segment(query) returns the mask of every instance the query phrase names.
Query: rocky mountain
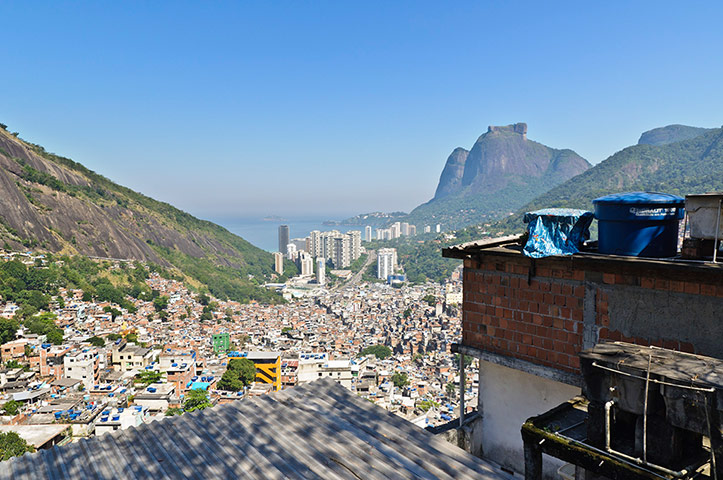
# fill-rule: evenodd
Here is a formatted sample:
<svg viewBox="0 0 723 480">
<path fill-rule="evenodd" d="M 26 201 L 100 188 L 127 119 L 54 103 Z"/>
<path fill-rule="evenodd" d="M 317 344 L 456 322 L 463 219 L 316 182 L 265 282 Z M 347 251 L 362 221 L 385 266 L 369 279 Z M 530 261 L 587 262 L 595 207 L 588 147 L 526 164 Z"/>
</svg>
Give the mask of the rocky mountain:
<svg viewBox="0 0 723 480">
<path fill-rule="evenodd" d="M 656 128 L 643 133 L 638 141 L 638 145 L 664 145 L 694 138 L 712 130 L 711 129 L 674 124 L 663 127 Z"/>
<path fill-rule="evenodd" d="M 455 228 L 485 220 L 495 219 L 515 210 L 540 194 L 589 168 L 590 164 L 572 150 L 551 148 L 527 138 L 527 126 L 524 122 L 505 126 L 490 126 L 485 134 L 481 135 L 469 151 L 457 147 L 449 157 L 442 172 L 434 198 L 412 211 L 406 221 L 417 224 L 426 223 L 442 223 L 447 228 Z"/>
<path fill-rule="evenodd" d="M 249 277 L 261 280 L 271 274 L 272 256 L 216 224 L 198 219 L 187 213 L 121 186 L 69 159 L 46 152 L 44 148 L 19 139 L 4 128 L 0 128 L 0 244 L 7 249 L 33 248 L 48 251 L 91 256 L 148 261 L 179 268 L 196 285 L 207 285 L 212 294 L 222 298 L 274 300 L 275 296 L 260 288 Z"/>
<path fill-rule="evenodd" d="M 628 191 L 651 191 L 681 195 L 703 193 L 714 191 L 723 191 L 723 128 L 707 129 L 695 137 L 672 143 L 664 142 L 657 145 L 639 144 L 625 148 L 583 173 L 552 189 L 520 208 L 516 215 L 497 225 L 497 230 L 518 231 L 523 228 L 521 220 L 523 212 L 542 208 L 561 207 L 593 209 L 592 200 L 603 195 Z M 656 136 L 645 135 L 652 132 L 664 132 L 667 127 L 642 134 L 648 141 Z M 657 135 L 657 142 L 662 142 L 663 138 L 673 138 L 671 134 Z"/>
</svg>

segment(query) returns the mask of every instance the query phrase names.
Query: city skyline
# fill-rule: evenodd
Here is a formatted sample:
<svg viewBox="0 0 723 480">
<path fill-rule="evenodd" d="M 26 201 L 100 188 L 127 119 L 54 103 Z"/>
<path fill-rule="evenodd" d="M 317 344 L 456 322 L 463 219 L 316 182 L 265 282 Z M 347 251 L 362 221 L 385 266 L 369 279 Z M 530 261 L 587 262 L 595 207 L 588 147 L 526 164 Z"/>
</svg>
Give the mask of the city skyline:
<svg viewBox="0 0 723 480">
<path fill-rule="evenodd" d="M 72 159 L 120 183 L 205 218 L 311 212 L 333 216 L 352 212 L 409 210 L 431 198 L 446 157 L 457 146 L 468 148 L 489 124 L 529 123 L 529 138 L 557 148 L 571 148 L 594 164 L 634 142 L 643 131 L 672 123 L 718 127 L 723 100 L 717 94 L 721 63 L 709 57 L 701 47 L 721 43 L 719 4 L 699 5 L 694 10 L 673 2 L 587 5 L 584 11 L 574 4 L 541 5 L 530 3 L 503 5 L 463 3 L 450 7 L 430 3 L 343 5 L 324 3 L 311 7 L 286 4 L 229 6 L 174 3 L 173 8 L 160 4 L 80 5 L 49 3 L 33 4 L 5 3 L 0 14 L 11 20 L 3 33 L 17 47 L 2 52 L 8 75 L 0 120 L 28 140 Z M 354 183 L 337 176 L 335 166 L 343 168 Z"/>
</svg>

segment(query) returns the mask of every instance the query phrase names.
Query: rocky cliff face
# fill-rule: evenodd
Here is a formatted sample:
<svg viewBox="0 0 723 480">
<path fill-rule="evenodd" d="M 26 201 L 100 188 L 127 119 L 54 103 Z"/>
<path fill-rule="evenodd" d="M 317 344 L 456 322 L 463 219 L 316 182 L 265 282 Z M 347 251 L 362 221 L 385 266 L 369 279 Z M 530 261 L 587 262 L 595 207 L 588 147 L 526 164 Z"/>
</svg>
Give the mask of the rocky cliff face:
<svg viewBox="0 0 723 480">
<path fill-rule="evenodd" d="M 588 162 L 570 149 L 557 150 L 527 139 L 527 126 L 524 122 L 511 125 L 488 127 L 487 132 L 480 136 L 469 151 L 462 148 L 456 148 L 448 158 L 442 173 L 433 199 L 412 211 L 406 221 L 413 223 L 442 223 L 447 228 L 455 228 L 498 218 L 513 211 L 532 199 L 559 184 L 587 170 L 590 166 Z"/>
<path fill-rule="evenodd" d="M 586 170 L 590 166 L 587 161 L 570 150 L 557 150 L 527 139 L 527 126 L 524 122 L 505 126 L 490 126 L 485 134 L 481 135 L 461 162 L 463 149 L 456 149 L 449 158 L 441 176 L 435 199 L 457 194 L 472 194 L 495 191 L 520 178 L 534 179 L 539 178 L 546 183 L 560 183 Z"/>
<path fill-rule="evenodd" d="M 450 155 L 447 160 L 441 175 L 439 183 L 435 194 L 435 198 L 440 198 L 445 197 L 456 192 L 460 189 L 466 161 L 470 152 L 458 146 Z"/>
<path fill-rule="evenodd" d="M 173 264 L 173 259 L 189 258 L 207 261 L 217 266 L 238 268 L 240 272 L 262 275 L 270 272 L 272 261 L 271 255 L 253 246 L 241 238 L 210 222 L 200 220 L 167 204 L 155 200 L 116 184 L 68 159 L 47 153 L 44 148 L 22 141 L 0 127 L 0 246 L 15 249 L 29 248 L 65 253 L 114 258 L 152 261 L 163 264 Z"/>
</svg>

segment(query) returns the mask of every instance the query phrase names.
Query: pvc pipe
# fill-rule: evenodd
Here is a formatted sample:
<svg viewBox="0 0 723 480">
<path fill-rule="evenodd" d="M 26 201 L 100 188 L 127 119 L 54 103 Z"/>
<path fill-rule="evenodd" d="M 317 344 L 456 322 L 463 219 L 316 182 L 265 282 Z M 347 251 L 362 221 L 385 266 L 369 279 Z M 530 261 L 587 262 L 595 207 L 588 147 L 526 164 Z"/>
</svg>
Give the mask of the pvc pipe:
<svg viewBox="0 0 723 480">
<path fill-rule="evenodd" d="M 723 204 L 723 198 L 720 198 L 717 212 L 716 225 L 716 232 L 714 246 L 714 256 L 713 261 L 716 262 L 718 248 L 718 244 L 720 235 L 720 224 L 721 208 Z"/>
<path fill-rule="evenodd" d="M 698 387 L 682 385 L 650 378 L 652 379 L 648 381 L 658 384 L 687 389 L 704 392 L 712 393 L 716 391 L 714 387 L 706 388 Z M 593 362 L 592 365 L 598 368 L 622 375 L 643 380 L 647 380 L 643 377 L 601 365 L 596 362 Z"/>
<path fill-rule="evenodd" d="M 465 398 L 464 400 L 465 392 L 465 367 L 464 363 L 465 359 L 465 354 L 460 352 L 459 354 L 460 382 L 460 406 L 459 427 L 462 428 L 464 423 L 465 413 Z"/>
</svg>

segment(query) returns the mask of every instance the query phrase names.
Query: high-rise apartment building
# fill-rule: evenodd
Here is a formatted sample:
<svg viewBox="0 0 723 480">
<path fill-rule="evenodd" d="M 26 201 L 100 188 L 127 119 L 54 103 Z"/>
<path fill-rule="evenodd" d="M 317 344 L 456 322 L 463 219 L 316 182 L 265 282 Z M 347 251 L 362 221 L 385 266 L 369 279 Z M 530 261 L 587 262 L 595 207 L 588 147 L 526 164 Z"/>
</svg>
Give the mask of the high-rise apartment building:
<svg viewBox="0 0 723 480">
<path fill-rule="evenodd" d="M 408 235 L 411 236 L 416 236 L 416 230 L 417 230 L 415 225 L 409 225 L 408 228 Z"/>
<path fill-rule="evenodd" d="M 297 264 L 301 276 L 309 276 L 313 275 L 313 267 L 314 263 L 311 255 L 306 252 L 303 251 L 299 252 L 298 251 Z"/>
<path fill-rule="evenodd" d="M 297 248 L 295 244 L 293 243 L 289 243 L 286 250 L 287 252 L 287 258 L 290 260 L 295 260 L 297 256 Z"/>
<path fill-rule="evenodd" d="M 352 230 L 354 231 L 348 231 L 346 235 L 350 238 L 350 257 L 351 261 L 358 259 L 361 255 L 361 231 Z"/>
<path fill-rule="evenodd" d="M 427 233 L 431 233 L 431 226 L 427 225 L 425 226 L 424 227 L 424 231 L 425 235 Z"/>
<path fill-rule="evenodd" d="M 352 261 L 356 260 L 361 254 L 361 231 L 350 231 L 344 234 L 336 230 L 325 232 L 315 231 L 310 232 L 309 241 L 309 253 L 316 258 L 320 258 L 330 259 L 334 267 L 338 269 L 349 267 Z"/>
<path fill-rule="evenodd" d="M 283 269 L 284 254 L 281 252 L 275 252 L 273 253 L 274 259 L 274 271 L 280 275 L 284 274 L 283 273 L 284 267 Z"/>
<path fill-rule="evenodd" d="M 365 233 L 364 238 L 366 242 L 368 242 L 372 241 L 372 227 L 368 225 L 365 228 Z"/>
<path fill-rule="evenodd" d="M 289 243 L 289 229 L 288 225 L 280 225 L 278 229 L 278 235 L 279 251 L 283 254 L 288 254 L 287 247 Z"/>
<path fill-rule="evenodd" d="M 409 234 L 409 229 L 410 225 L 406 222 L 402 222 L 401 225 L 400 231 L 402 236 L 408 236 Z"/>
<path fill-rule="evenodd" d="M 393 239 L 399 238 L 401 235 L 401 223 L 399 222 L 394 222 L 390 227 L 392 238 Z"/>
<path fill-rule="evenodd" d="M 317 257 L 316 262 L 316 266 L 317 270 L 316 273 L 317 283 L 321 285 L 325 284 L 326 260 L 322 257 Z"/>
<path fill-rule="evenodd" d="M 395 248 L 380 248 L 377 253 L 377 268 L 378 278 L 386 280 L 388 276 L 393 274 L 396 268 L 397 262 L 397 252 Z"/>
<path fill-rule="evenodd" d="M 438 224 L 436 226 L 436 233 L 440 233 L 441 231 L 441 226 L 442 225 Z"/>
</svg>

